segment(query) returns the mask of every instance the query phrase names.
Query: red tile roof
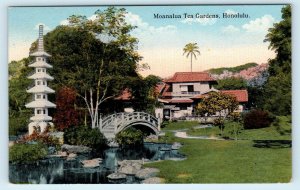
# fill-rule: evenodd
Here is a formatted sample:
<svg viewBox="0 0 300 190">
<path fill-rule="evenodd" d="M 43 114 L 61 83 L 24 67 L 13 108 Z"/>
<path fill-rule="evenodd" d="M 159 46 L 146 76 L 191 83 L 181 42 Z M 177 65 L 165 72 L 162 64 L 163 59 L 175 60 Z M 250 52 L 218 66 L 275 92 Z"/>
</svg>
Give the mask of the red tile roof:
<svg viewBox="0 0 300 190">
<path fill-rule="evenodd" d="M 170 89 L 170 85 L 166 84 L 162 94 L 163 97 L 169 97 L 173 95 L 170 93 L 173 93 L 169 91 Z"/>
<path fill-rule="evenodd" d="M 164 82 L 163 84 L 157 84 L 155 88 L 155 92 L 159 94 L 160 94 L 163 89 L 165 86 Z"/>
<path fill-rule="evenodd" d="M 131 100 L 132 99 L 132 95 L 128 88 L 126 88 L 123 92 L 122 90 L 122 94 L 115 98 L 117 100 Z"/>
<path fill-rule="evenodd" d="M 189 99 L 190 98 L 187 98 L 183 99 L 161 99 L 161 102 L 170 103 L 193 103 L 193 100 Z"/>
<path fill-rule="evenodd" d="M 248 91 L 246 90 L 220 90 L 219 92 L 226 94 L 231 95 L 235 97 L 236 97 L 237 101 L 240 102 L 248 102 Z M 197 95 L 190 99 L 201 99 L 205 97 L 208 97 L 209 95 L 209 91 L 208 93 L 199 95 Z"/>
<path fill-rule="evenodd" d="M 165 82 L 169 83 L 178 82 L 191 82 L 208 81 L 216 81 L 215 79 L 211 77 L 209 73 L 205 72 L 176 72 L 173 77 L 165 80 Z"/>
<path fill-rule="evenodd" d="M 221 93 L 228 94 L 233 96 L 236 97 L 237 101 L 240 102 L 248 102 L 248 91 L 246 90 L 220 90 Z"/>
</svg>

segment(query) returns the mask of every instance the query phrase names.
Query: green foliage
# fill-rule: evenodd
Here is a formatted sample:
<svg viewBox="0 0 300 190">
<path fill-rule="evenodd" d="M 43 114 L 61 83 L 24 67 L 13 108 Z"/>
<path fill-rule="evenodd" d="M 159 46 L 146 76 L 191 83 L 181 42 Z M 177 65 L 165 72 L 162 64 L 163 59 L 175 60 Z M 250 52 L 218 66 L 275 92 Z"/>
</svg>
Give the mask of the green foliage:
<svg viewBox="0 0 300 190">
<path fill-rule="evenodd" d="M 229 133 L 232 135 L 234 135 L 234 139 L 237 140 L 238 140 L 238 138 L 239 132 L 240 134 L 243 129 L 243 125 L 242 127 L 241 123 L 233 121 L 234 122 L 229 122 L 227 126 L 229 129 Z"/>
<path fill-rule="evenodd" d="M 237 108 L 238 104 L 238 103 L 235 97 L 223 93 L 217 92 L 210 92 L 207 97 L 204 97 L 202 101 L 196 106 L 196 112 L 201 115 L 204 116 L 210 116 L 215 114 L 218 112 L 222 112 L 222 115 L 218 115 L 225 118 L 230 114 Z"/>
<path fill-rule="evenodd" d="M 213 69 L 211 69 L 208 71 L 212 74 L 221 74 L 226 70 L 230 72 L 236 73 L 249 68 L 254 67 L 258 65 L 257 63 L 248 63 L 246 64 L 234 67 L 225 67 Z"/>
<path fill-rule="evenodd" d="M 9 149 L 9 161 L 15 163 L 31 163 L 38 160 L 45 158 L 45 157 L 47 154 L 47 148 L 44 144 L 40 143 L 34 144 L 28 144 L 18 143 L 20 144 L 15 144 L 11 147 Z"/>
<path fill-rule="evenodd" d="M 261 110 L 252 110 L 244 116 L 244 128 L 247 129 L 257 129 L 262 128 L 269 127 L 274 120 L 275 118 L 269 112 Z"/>
<path fill-rule="evenodd" d="M 82 145 L 90 147 L 96 149 L 102 149 L 106 147 L 107 140 L 106 139 L 99 129 L 96 128 L 92 129 L 88 127 L 84 126 L 79 126 L 77 127 L 71 127 L 66 129 L 64 133 L 64 139 L 65 143 L 73 145 Z"/>
<path fill-rule="evenodd" d="M 224 90 L 230 90 L 245 89 L 247 88 L 247 84 L 246 80 L 245 80 L 242 78 L 230 77 L 232 78 L 219 79 L 217 82 L 219 83 L 213 87 L 217 88 L 215 89 Z"/>
<path fill-rule="evenodd" d="M 14 111 L 10 111 L 9 120 L 9 135 L 12 136 L 17 136 L 25 133 L 28 131 L 28 127 L 29 119 L 31 115 L 32 114 L 30 110 L 25 110 L 27 111 L 18 111 L 20 112 Z"/>
<path fill-rule="evenodd" d="M 122 146 L 132 146 L 141 145 L 143 142 L 143 136 L 144 136 L 142 131 L 138 129 L 133 128 L 129 128 L 125 130 L 120 132 L 117 134 L 115 139 L 118 144 Z"/>
<path fill-rule="evenodd" d="M 279 23 L 275 23 L 273 27 L 269 29 L 269 32 L 266 36 L 265 42 L 270 42 L 269 48 L 275 51 L 277 54 L 275 58 L 269 61 L 269 67 L 268 71 L 270 76 L 267 81 L 264 87 L 264 98 L 265 102 L 263 107 L 268 110 L 277 115 L 291 115 L 291 52 L 292 47 L 291 44 L 291 5 L 287 5 L 282 8 L 282 19 Z"/>
<path fill-rule="evenodd" d="M 25 104 L 29 102 L 28 101 L 31 95 L 27 93 L 26 94 L 26 89 L 34 82 L 26 77 L 32 72 L 32 69 L 26 66 L 30 63 L 30 59 L 26 58 L 18 62 L 13 62 L 9 64 L 10 79 L 9 82 L 9 106 L 10 116 L 11 116 L 16 112 L 18 112 L 25 109 Z M 19 65 L 25 65 L 19 68 L 14 68 L 16 65 L 16 67 Z"/>
</svg>

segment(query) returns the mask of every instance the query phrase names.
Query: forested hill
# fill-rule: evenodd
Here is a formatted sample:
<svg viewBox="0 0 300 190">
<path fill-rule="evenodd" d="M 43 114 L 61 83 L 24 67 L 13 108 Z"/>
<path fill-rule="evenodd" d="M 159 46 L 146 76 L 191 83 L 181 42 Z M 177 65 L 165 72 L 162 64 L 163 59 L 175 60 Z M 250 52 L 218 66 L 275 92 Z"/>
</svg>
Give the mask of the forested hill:
<svg viewBox="0 0 300 190">
<path fill-rule="evenodd" d="M 214 68 L 207 71 L 212 74 L 216 74 L 220 75 L 221 74 L 225 72 L 223 71 L 233 72 L 231 73 L 236 73 L 249 68 L 254 67 L 258 65 L 257 63 L 246 63 L 248 64 L 241 65 L 234 67 L 228 67 Z"/>
<path fill-rule="evenodd" d="M 260 64 L 260 65 L 256 63 L 249 63 L 235 67 L 225 67 L 207 70 L 215 79 L 222 79 L 234 77 L 238 78 L 242 78 L 248 81 L 249 80 L 259 77 L 263 73 L 267 70 L 268 66 L 268 64 Z"/>
</svg>

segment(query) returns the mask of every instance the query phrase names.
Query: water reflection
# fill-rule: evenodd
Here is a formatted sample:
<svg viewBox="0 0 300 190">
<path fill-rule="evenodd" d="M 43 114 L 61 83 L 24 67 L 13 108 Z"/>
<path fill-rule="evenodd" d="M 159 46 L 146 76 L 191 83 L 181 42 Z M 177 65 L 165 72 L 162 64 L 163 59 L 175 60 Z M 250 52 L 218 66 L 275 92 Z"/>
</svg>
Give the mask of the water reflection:
<svg viewBox="0 0 300 190">
<path fill-rule="evenodd" d="M 62 158 L 51 158 L 39 161 L 33 164 L 21 164 L 23 165 L 10 164 L 9 169 L 9 178 L 12 183 L 48 184 L 83 183 L 110 183 L 106 177 L 117 170 L 117 162 L 123 160 L 135 160 L 140 159 L 154 161 L 158 160 L 183 159 L 183 155 L 179 154 L 177 150 L 171 150 L 171 145 L 165 144 L 145 143 L 143 147 L 137 148 L 111 148 L 104 151 L 103 153 L 91 155 L 80 155 L 74 160 L 67 161 Z M 82 160 L 88 159 L 98 157 L 103 158 L 103 163 L 98 168 L 83 168 L 80 162 Z M 121 183 L 140 183 L 132 176 L 127 176 L 127 180 Z"/>
</svg>

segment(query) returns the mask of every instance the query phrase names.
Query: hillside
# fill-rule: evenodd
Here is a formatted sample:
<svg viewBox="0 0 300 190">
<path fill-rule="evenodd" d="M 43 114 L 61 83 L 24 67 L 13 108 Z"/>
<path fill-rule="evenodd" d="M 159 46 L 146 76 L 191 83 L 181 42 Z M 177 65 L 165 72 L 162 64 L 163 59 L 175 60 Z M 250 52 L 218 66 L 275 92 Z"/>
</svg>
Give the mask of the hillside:
<svg viewBox="0 0 300 190">
<path fill-rule="evenodd" d="M 224 73 L 224 71 L 235 73 L 239 72 L 243 70 L 245 70 L 252 67 L 258 66 L 258 64 L 256 63 L 248 63 L 246 64 L 234 67 L 227 67 L 215 68 L 208 70 L 209 73 L 214 74 L 220 75 L 220 74 Z"/>
<path fill-rule="evenodd" d="M 259 65 L 255 63 L 246 63 L 248 64 L 238 66 L 236 67 L 227 67 L 229 68 L 222 67 L 224 68 L 210 69 L 208 72 L 216 79 L 221 79 L 233 77 L 240 77 L 248 81 L 249 80 L 253 79 L 259 76 L 268 68 L 268 64 L 264 63 Z"/>
</svg>

